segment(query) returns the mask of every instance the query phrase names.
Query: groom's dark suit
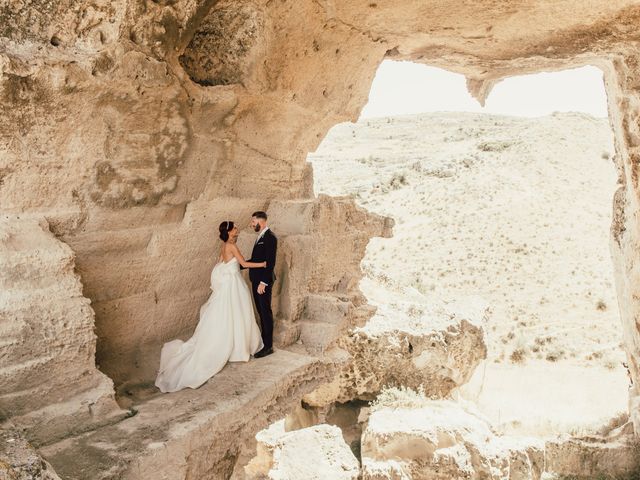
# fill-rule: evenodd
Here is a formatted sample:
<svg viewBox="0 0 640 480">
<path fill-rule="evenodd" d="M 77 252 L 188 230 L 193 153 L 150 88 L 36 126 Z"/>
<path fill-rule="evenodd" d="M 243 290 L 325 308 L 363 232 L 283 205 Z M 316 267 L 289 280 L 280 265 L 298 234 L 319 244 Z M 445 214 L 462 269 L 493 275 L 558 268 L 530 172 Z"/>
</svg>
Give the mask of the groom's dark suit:
<svg viewBox="0 0 640 480">
<path fill-rule="evenodd" d="M 266 261 L 266 268 L 253 268 L 249 269 L 249 275 L 252 285 L 252 290 L 254 301 L 260 317 L 262 336 L 265 350 L 272 348 L 273 340 L 273 316 L 271 306 L 273 282 L 277 279 L 274 272 L 277 247 L 277 238 L 270 229 L 267 229 L 261 237 L 259 237 L 254 246 L 251 257 L 248 261 L 257 263 Z M 257 294 L 257 288 L 261 282 L 266 284 L 266 288 L 264 294 Z"/>
</svg>

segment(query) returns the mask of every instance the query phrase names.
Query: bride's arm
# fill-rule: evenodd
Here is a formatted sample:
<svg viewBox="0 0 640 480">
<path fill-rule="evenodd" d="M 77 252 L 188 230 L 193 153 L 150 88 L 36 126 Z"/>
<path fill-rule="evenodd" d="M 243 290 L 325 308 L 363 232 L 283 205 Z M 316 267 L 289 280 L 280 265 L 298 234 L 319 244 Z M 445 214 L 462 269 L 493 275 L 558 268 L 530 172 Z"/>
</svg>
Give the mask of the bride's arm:
<svg viewBox="0 0 640 480">
<path fill-rule="evenodd" d="M 247 268 L 263 268 L 266 266 L 266 262 L 248 262 L 246 261 L 236 245 L 232 245 L 232 252 L 242 267 Z"/>
</svg>

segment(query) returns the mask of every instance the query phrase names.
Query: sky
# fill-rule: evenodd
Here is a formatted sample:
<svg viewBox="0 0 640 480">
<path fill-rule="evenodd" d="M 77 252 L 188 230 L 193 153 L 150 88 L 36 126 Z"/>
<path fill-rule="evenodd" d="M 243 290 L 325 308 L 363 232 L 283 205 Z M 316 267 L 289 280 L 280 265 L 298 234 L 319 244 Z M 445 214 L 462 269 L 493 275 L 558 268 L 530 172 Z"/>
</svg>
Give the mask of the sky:
<svg viewBox="0 0 640 480">
<path fill-rule="evenodd" d="M 554 112 L 575 111 L 588 113 L 597 117 L 607 117 L 607 109 L 602 70 L 589 66 L 556 72 L 535 74 L 508 78 L 495 85 L 483 108 L 467 91 L 465 77 L 445 70 L 416 63 L 385 60 L 381 64 L 374 79 L 367 104 L 362 111 L 360 118 L 367 118 L 440 111 L 461 111 L 533 117 L 547 115 Z"/>
</svg>

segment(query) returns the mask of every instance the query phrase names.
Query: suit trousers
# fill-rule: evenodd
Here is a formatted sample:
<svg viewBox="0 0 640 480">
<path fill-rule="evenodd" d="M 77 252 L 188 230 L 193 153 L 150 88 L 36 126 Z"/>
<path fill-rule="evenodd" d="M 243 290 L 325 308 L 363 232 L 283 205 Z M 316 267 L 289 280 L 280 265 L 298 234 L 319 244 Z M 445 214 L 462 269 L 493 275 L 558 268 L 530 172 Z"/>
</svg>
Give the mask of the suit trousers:
<svg viewBox="0 0 640 480">
<path fill-rule="evenodd" d="M 270 349 L 273 345 L 273 316 L 271 307 L 272 295 L 272 286 L 268 285 L 263 294 L 258 294 L 257 291 L 260 282 L 252 282 L 252 291 L 255 304 L 260 318 L 262 337 L 265 349 Z"/>
</svg>

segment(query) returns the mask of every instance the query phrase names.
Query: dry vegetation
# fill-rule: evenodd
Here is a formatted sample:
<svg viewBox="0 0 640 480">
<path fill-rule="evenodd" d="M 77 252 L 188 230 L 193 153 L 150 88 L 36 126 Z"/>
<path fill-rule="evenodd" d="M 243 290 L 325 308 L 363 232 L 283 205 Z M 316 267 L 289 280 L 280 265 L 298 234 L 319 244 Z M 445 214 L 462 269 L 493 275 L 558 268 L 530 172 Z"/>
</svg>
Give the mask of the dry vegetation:
<svg viewBox="0 0 640 480">
<path fill-rule="evenodd" d="M 478 294 L 490 302 L 492 313 L 488 333 L 492 361 L 524 364 L 529 359 L 597 364 L 615 368 L 622 359 L 619 320 L 616 305 L 608 243 L 612 195 L 617 180 L 609 152 L 613 149 L 609 122 L 580 114 L 560 114 L 540 119 L 525 119 L 473 114 L 436 114 L 376 119 L 336 126 L 309 160 L 313 160 L 317 191 L 336 195 L 351 194 L 367 209 L 395 218 L 394 238 L 372 241 L 362 265 L 367 277 L 381 283 L 397 294 L 408 287 L 424 295 L 446 300 Z"/>
<path fill-rule="evenodd" d="M 414 319 L 429 318 L 421 315 L 419 306 L 442 301 L 462 301 L 469 296 L 479 296 L 489 302 L 489 318 L 486 328 L 489 364 L 471 385 L 472 398 L 509 430 L 556 432 L 598 424 L 622 407 L 627 395 L 620 327 L 609 246 L 611 200 L 617 179 L 610 152 L 614 150 L 608 120 L 568 113 L 530 119 L 471 114 L 432 114 L 376 119 L 336 126 L 310 158 L 313 163 L 316 192 L 337 195 L 352 194 L 363 208 L 392 217 L 396 222 L 392 239 L 372 239 L 362 266 L 366 278 L 360 286 L 373 304 L 390 305 L 418 299 Z M 521 384 L 534 385 L 536 392 L 555 391 L 534 400 L 535 395 L 524 395 Z M 552 418 L 533 402 L 551 402 L 557 416 Z M 582 404 L 581 408 L 563 409 L 573 401 Z M 513 386 L 503 384 L 508 377 Z"/>
</svg>

